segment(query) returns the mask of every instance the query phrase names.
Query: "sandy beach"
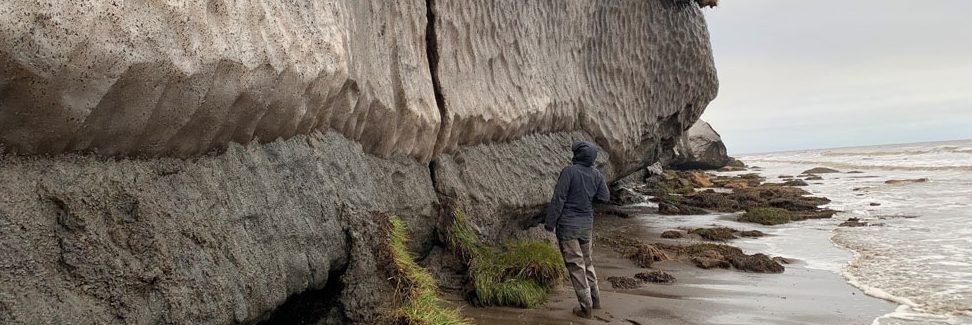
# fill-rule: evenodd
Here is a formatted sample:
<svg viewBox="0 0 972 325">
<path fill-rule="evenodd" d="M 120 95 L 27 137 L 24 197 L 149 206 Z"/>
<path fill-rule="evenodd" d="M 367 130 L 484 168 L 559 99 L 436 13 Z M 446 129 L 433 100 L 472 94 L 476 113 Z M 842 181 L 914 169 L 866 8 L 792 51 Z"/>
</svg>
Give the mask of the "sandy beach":
<svg viewBox="0 0 972 325">
<path fill-rule="evenodd" d="M 877 317 L 893 311 L 896 305 L 866 295 L 858 289 L 851 286 L 837 273 L 809 268 L 799 260 L 787 265 L 784 274 L 761 274 L 722 269 L 701 269 L 684 262 L 674 261 L 658 262 L 651 268 L 667 272 L 678 279 L 673 284 L 658 284 L 646 283 L 636 289 L 614 289 L 606 279 L 615 276 L 629 277 L 645 271 L 607 245 L 595 244 L 595 261 L 602 289 L 603 309 L 595 311 L 594 320 L 585 320 L 573 316 L 570 311 L 577 304 L 573 292 L 566 283 L 560 287 L 545 306 L 535 309 L 523 309 L 499 307 L 478 308 L 466 305 L 455 297 L 453 302 L 462 307 L 462 312 L 479 324 L 765 324 L 868 324 Z M 647 215 L 643 218 L 656 218 L 659 222 L 648 225 L 639 219 L 604 216 L 596 219 L 595 233 L 620 233 L 650 242 L 683 243 L 698 242 L 692 239 L 660 239 L 660 232 L 671 228 L 661 226 L 669 216 Z"/>
</svg>

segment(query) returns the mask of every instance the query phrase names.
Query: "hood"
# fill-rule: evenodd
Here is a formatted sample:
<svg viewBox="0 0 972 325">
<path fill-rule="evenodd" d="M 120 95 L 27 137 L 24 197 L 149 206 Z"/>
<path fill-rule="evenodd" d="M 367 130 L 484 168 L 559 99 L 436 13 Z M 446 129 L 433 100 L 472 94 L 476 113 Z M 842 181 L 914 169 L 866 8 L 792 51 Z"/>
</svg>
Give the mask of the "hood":
<svg viewBox="0 0 972 325">
<path fill-rule="evenodd" d="M 573 153 L 572 164 L 578 164 L 589 167 L 592 166 L 597 157 L 598 151 L 597 147 L 594 144 L 587 141 L 578 141 L 573 144 L 571 148 Z"/>
</svg>

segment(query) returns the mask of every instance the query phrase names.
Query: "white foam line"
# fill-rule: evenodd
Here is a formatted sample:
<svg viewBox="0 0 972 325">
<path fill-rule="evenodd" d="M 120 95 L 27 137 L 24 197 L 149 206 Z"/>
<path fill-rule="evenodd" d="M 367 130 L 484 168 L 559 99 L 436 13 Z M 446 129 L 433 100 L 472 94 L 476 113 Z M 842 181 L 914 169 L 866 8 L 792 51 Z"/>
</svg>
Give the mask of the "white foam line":
<svg viewBox="0 0 972 325">
<path fill-rule="evenodd" d="M 842 269 L 840 273 L 846 279 L 848 283 L 857 288 L 867 295 L 873 297 L 899 304 L 895 311 L 878 317 L 872 321 L 871 325 L 881 325 L 880 320 L 887 318 L 928 321 L 930 319 L 937 319 L 946 324 L 951 324 L 950 317 L 936 314 L 932 314 L 921 312 L 920 305 L 916 303 L 912 300 L 904 297 L 896 296 L 882 289 L 870 286 L 864 284 L 847 269 L 860 262 L 862 258 L 862 254 L 842 244 L 835 239 L 837 229 L 834 229 L 833 235 L 829 238 L 836 247 L 849 251 L 853 254 L 853 258 Z"/>
<path fill-rule="evenodd" d="M 852 253 L 854 257 L 842 268 L 841 272 L 842 276 L 847 280 L 847 282 L 861 290 L 867 295 L 892 302 L 911 307 L 916 307 L 919 305 L 907 298 L 895 296 L 881 289 L 868 286 L 860 282 L 857 277 L 850 273 L 847 269 L 861 262 L 863 256 L 859 252 L 835 240 L 837 228 L 833 230 L 830 240 L 836 246 Z"/>
</svg>

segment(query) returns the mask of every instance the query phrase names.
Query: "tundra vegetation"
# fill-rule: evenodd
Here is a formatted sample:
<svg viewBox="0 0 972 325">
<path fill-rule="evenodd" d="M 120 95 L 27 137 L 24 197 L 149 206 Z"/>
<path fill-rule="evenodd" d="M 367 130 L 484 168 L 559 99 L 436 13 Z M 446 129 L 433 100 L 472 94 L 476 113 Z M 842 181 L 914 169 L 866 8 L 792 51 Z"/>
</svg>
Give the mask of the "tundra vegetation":
<svg viewBox="0 0 972 325">
<path fill-rule="evenodd" d="M 659 204 L 659 214 L 676 215 L 690 215 L 707 214 L 711 212 L 747 212 L 737 219 L 741 221 L 772 225 L 801 220 L 832 217 L 836 211 L 819 207 L 830 202 L 827 198 L 811 196 L 811 193 L 796 186 L 804 186 L 805 182 L 764 183 L 765 179 L 757 174 L 744 174 L 732 176 L 718 176 L 697 172 L 679 172 L 667 171 L 662 174 L 650 177 L 644 185 L 631 189 L 635 192 L 651 196 L 651 200 Z M 724 231 L 701 230 L 695 234 L 705 239 L 719 241 L 733 238 L 719 236 L 729 234 Z M 678 236 L 671 232 L 668 236 Z"/>
<path fill-rule="evenodd" d="M 426 269 L 417 264 L 407 248 L 408 235 L 406 226 L 399 218 L 394 216 L 389 218 L 390 226 L 388 245 L 396 272 L 399 276 L 399 293 L 403 299 L 395 317 L 403 323 L 421 325 L 448 325 L 471 324 L 469 320 L 463 318 L 457 309 L 444 307 L 444 301 L 440 298 L 437 284 L 431 273 Z"/>
<path fill-rule="evenodd" d="M 448 244 L 454 254 L 467 264 L 469 280 L 472 286 L 468 296 L 474 304 L 488 306 L 509 306 L 525 308 L 535 308 L 545 303 L 551 290 L 561 283 L 566 276 L 566 269 L 558 251 L 546 242 L 531 240 L 504 243 L 498 247 L 484 245 L 472 230 L 462 211 L 456 208 L 453 212 L 453 220 L 448 239 Z"/>
</svg>

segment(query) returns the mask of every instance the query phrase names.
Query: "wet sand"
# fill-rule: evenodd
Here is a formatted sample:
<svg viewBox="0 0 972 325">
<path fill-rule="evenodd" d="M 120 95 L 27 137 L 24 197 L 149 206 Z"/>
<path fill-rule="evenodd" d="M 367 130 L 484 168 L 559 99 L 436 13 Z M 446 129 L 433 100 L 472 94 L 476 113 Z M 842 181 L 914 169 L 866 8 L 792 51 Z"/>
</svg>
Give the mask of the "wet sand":
<svg viewBox="0 0 972 325">
<path fill-rule="evenodd" d="M 479 308 L 465 305 L 457 299 L 453 301 L 461 307 L 464 315 L 473 319 L 476 324 L 809 324 L 870 324 L 873 319 L 894 310 L 896 305 L 866 295 L 858 289 L 851 286 L 837 273 L 807 268 L 800 262 L 786 265 L 786 271 L 781 274 L 761 274 L 719 269 L 706 270 L 678 261 L 657 262 L 653 267 L 676 276 L 677 282 L 670 284 L 645 283 L 641 288 L 627 290 L 613 289 L 606 279 L 612 276 L 632 277 L 637 273 L 649 270 L 638 267 L 606 245 L 595 243 L 594 256 L 602 292 L 602 310 L 595 310 L 595 320 L 585 320 L 572 315 L 571 310 L 576 304 L 576 299 L 568 282 L 559 287 L 546 305 L 536 309 L 523 309 L 500 307 Z M 634 219 L 605 216 L 597 219 L 595 228 L 598 233 L 621 233 L 651 242 L 675 242 L 658 237 L 662 229 L 651 228 Z"/>
</svg>

